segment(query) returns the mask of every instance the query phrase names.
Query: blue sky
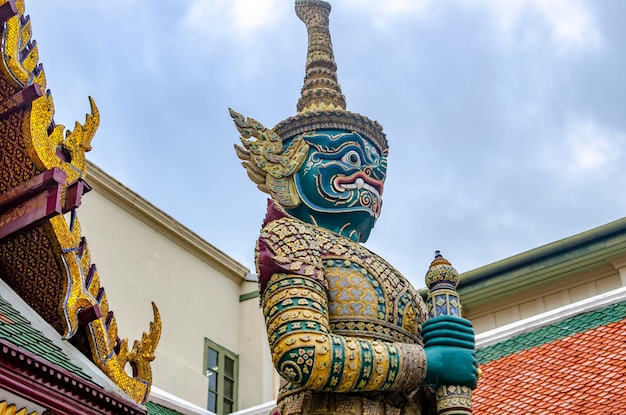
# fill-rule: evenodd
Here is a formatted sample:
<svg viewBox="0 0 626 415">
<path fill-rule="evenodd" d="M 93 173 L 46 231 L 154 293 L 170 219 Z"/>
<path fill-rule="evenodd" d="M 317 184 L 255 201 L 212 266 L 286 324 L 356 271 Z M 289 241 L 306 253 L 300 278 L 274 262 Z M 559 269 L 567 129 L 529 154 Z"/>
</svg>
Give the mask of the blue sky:
<svg viewBox="0 0 626 415">
<path fill-rule="evenodd" d="M 420 287 L 435 250 L 439 248 L 459 271 L 466 271 L 621 218 L 626 215 L 626 48 L 625 2 L 621 0 L 455 0 L 335 0 L 330 18 L 339 78 L 349 109 L 382 122 L 390 143 L 389 168 L 382 215 L 367 244 Z M 228 106 L 271 127 L 294 113 L 304 75 L 306 32 L 288 0 L 110 0 L 101 2 L 78 0 L 27 0 L 26 5 L 56 108 L 55 122 L 71 126 L 89 110 L 87 95 L 94 97 L 102 118 L 89 158 L 105 171 L 235 259 L 253 268 L 253 248 L 265 210 L 265 197 L 248 179 L 232 148 L 239 138 L 227 111 Z"/>
</svg>

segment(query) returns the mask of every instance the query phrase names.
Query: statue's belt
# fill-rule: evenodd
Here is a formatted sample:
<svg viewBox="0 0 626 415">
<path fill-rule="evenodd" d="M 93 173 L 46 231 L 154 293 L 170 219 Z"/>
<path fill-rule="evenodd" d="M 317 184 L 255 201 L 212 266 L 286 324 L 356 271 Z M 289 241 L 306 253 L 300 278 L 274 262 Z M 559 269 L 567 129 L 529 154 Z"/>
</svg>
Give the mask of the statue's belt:
<svg viewBox="0 0 626 415">
<path fill-rule="evenodd" d="M 329 322 L 332 333 L 343 336 L 360 337 L 377 340 L 415 344 L 422 344 L 421 339 L 416 335 L 406 330 L 391 323 L 376 319 L 372 319 L 350 316 L 341 318 L 331 317 Z"/>
<path fill-rule="evenodd" d="M 409 398 L 404 392 L 368 392 L 346 393 L 330 393 L 306 390 L 286 390 L 282 389 L 278 401 L 277 413 L 281 415 L 423 415 L 422 405 L 417 400 Z M 426 396 L 422 393 L 420 397 Z"/>
</svg>

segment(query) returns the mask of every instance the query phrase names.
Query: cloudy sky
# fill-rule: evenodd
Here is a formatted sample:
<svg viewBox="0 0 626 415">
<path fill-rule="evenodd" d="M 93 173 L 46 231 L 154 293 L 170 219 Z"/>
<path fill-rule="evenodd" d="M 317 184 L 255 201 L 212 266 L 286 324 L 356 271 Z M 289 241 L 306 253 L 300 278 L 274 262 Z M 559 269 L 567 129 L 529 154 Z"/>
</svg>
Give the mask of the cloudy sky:
<svg viewBox="0 0 626 415">
<path fill-rule="evenodd" d="M 382 215 L 366 246 L 383 256 L 418 286 L 423 286 L 423 276 L 437 248 L 461 271 L 467 271 L 626 216 L 626 24 L 626 2 L 619 0 L 385 0 L 334 0 L 331 27 L 339 78 L 350 109 L 382 122 L 390 143 L 389 168 Z M 306 30 L 294 14 L 291 0 L 106 0 L 26 0 L 27 9 L 56 106 L 55 122 L 71 126 L 89 110 L 88 96 L 93 96 L 102 114 L 90 159 L 118 180 L 248 267 L 253 267 L 253 248 L 265 210 L 265 196 L 249 181 L 232 148 L 239 138 L 226 109 L 230 107 L 271 127 L 294 113 L 305 70 Z"/>
</svg>

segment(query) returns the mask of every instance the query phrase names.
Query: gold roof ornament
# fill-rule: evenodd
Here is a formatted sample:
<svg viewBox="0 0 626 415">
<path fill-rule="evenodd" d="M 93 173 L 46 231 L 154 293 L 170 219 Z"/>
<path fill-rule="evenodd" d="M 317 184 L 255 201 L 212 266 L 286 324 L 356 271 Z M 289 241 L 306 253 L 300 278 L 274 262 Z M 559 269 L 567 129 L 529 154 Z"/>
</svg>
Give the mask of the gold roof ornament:
<svg viewBox="0 0 626 415">
<path fill-rule="evenodd" d="M 3 162 L 0 166 L 0 195 L 5 197 L 5 206 L 11 206 L 4 216 L 14 224 L 21 218 L 26 225 L 17 229 L 9 244 L 6 237 L 0 245 L 4 281 L 43 318 L 67 340 L 72 339 L 74 346 L 87 357 L 134 401 L 144 403 L 148 398 L 152 382 L 151 366 L 161 334 L 161 319 L 156 305 L 152 303 L 154 319 L 148 332 L 129 349 L 127 340 L 118 338 L 117 321 L 109 306 L 107 293 L 101 285 L 97 268 L 91 261 L 89 245 L 83 236 L 76 208 L 80 206 L 80 198 L 89 186 L 82 181 L 86 174 L 87 164 L 85 153 L 91 150 L 91 143 L 99 124 L 99 113 L 94 101 L 90 97 L 91 111 L 83 124 L 77 122 L 72 132 L 53 120 L 55 108 L 43 68 L 39 63 L 37 44 L 32 38 L 31 21 L 25 13 L 24 0 L 0 0 L 0 20 L 4 19 L 0 32 L 0 121 Z M 23 200 L 36 192 L 32 191 L 35 183 L 47 193 L 55 194 L 39 182 L 55 184 L 58 194 L 57 198 Z M 37 222 L 30 222 L 30 213 L 39 208 L 42 200 L 44 205 L 54 205 L 46 215 L 39 216 Z M 127 365 L 132 368 L 133 375 L 126 372 Z"/>
</svg>

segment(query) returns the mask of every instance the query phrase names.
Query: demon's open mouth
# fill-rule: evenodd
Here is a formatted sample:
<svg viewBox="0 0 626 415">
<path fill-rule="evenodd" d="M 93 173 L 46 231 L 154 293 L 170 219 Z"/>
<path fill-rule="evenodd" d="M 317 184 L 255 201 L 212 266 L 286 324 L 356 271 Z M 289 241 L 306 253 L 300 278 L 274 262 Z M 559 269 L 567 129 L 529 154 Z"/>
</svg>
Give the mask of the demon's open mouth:
<svg viewBox="0 0 626 415">
<path fill-rule="evenodd" d="M 349 176 L 338 176 L 333 180 L 333 184 L 336 189 L 341 192 L 348 190 L 359 190 L 364 189 L 370 192 L 377 199 L 381 198 L 383 191 L 383 182 L 375 179 L 361 172 L 359 172 Z"/>
</svg>

